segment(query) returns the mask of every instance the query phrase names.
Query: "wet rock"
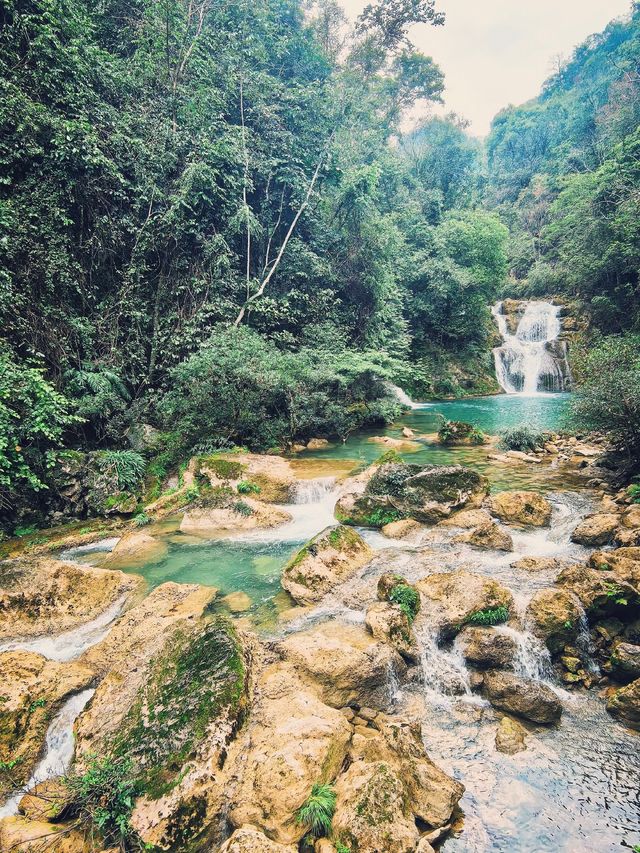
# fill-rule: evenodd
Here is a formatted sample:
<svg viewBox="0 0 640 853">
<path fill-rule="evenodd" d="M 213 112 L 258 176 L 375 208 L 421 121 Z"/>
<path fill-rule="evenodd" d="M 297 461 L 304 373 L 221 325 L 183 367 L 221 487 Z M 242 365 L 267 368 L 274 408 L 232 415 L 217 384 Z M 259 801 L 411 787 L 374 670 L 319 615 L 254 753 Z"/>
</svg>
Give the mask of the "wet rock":
<svg viewBox="0 0 640 853">
<path fill-rule="evenodd" d="M 17 784 L 23 784 L 29 778 L 40 754 L 51 717 L 56 714 L 66 699 L 89 686 L 94 676 L 92 670 L 77 663 L 60 663 L 49 660 L 37 653 L 26 651 L 9 651 L 0 654 L 0 691 L 2 698 L 0 705 L 0 762 L 17 761 L 10 775 Z M 0 779 L 0 802 L 3 793 L 8 793 L 9 779 L 2 773 Z"/>
<path fill-rule="evenodd" d="M 640 645 L 623 642 L 618 642 L 614 648 L 610 660 L 612 673 L 616 680 L 623 682 L 629 682 L 634 680 L 640 678 Z"/>
<path fill-rule="evenodd" d="M 314 604 L 354 574 L 372 558 L 373 552 L 356 531 L 344 525 L 337 525 L 326 529 L 307 543 L 284 568 L 281 580 L 282 587 L 300 604 Z"/>
<path fill-rule="evenodd" d="M 640 505 L 636 504 L 626 509 L 623 513 L 620 520 L 623 527 L 630 529 L 635 529 L 640 528 Z"/>
<path fill-rule="evenodd" d="M 296 479 L 294 471 L 289 460 L 281 456 L 269 454 L 234 453 L 228 454 L 221 453 L 195 459 L 195 470 L 206 476 L 213 487 L 227 486 L 236 491 L 240 482 L 247 482 L 259 488 L 258 496 L 261 502 L 274 503 L 289 503 L 295 491 Z"/>
<path fill-rule="evenodd" d="M 392 590 L 399 584 L 407 584 L 406 579 L 401 575 L 393 573 L 385 573 L 379 577 L 377 585 L 377 596 L 380 601 L 389 601 Z"/>
<path fill-rule="evenodd" d="M 640 545 L 640 528 L 629 529 L 622 527 L 616 529 L 614 536 L 614 544 L 625 547 L 631 547 Z"/>
<path fill-rule="evenodd" d="M 416 434 L 414 430 L 405 426 L 405 427 L 402 428 L 402 434 L 404 438 L 413 438 Z"/>
<path fill-rule="evenodd" d="M 221 600 L 232 613 L 240 613 L 249 610 L 253 602 L 251 598 L 243 591 L 237 591 L 224 596 Z"/>
<path fill-rule="evenodd" d="M 536 492 L 520 491 L 509 491 L 495 494 L 489 498 L 488 503 L 490 512 L 501 520 L 511 523 L 530 526 L 548 526 L 551 520 L 552 508 L 549 502 L 541 495 Z"/>
<path fill-rule="evenodd" d="M 607 513 L 599 513 L 586 518 L 576 527 L 571 536 L 572 541 L 587 546 L 596 546 L 606 544 L 611 541 L 618 526 L 619 520 L 617 514 Z"/>
<path fill-rule="evenodd" d="M 547 687 L 533 680 L 522 678 L 506 672 L 490 671 L 485 674 L 484 683 L 484 690 L 491 704 L 500 709 L 537 723 L 548 724 L 558 721 L 562 713 L 562 706 L 555 693 Z"/>
<path fill-rule="evenodd" d="M 392 522 L 383 526 L 381 530 L 382 533 L 389 538 L 394 539 L 400 539 L 417 531 L 421 528 L 420 523 L 412 519 L 403 519 L 398 521 Z"/>
<path fill-rule="evenodd" d="M 433 523 L 449 516 L 453 512 L 466 506 L 478 506 L 484 497 L 488 487 L 486 478 L 471 469 L 460 466 L 428 466 L 388 463 L 378 467 L 366 485 L 363 494 L 354 500 L 348 523 L 362 524 L 366 526 L 380 527 L 395 520 L 410 517 L 422 522 Z"/>
<path fill-rule="evenodd" d="M 502 633 L 492 628 L 466 626 L 458 636 L 457 642 L 460 646 L 463 656 L 468 664 L 483 669 L 493 668 L 498 669 L 510 668 L 517 653 L 517 645 L 514 639 L 506 633 Z"/>
<path fill-rule="evenodd" d="M 69 789 L 64 785 L 60 779 L 50 779 L 40 783 L 22 797 L 19 803 L 19 812 L 31 820 L 35 820 L 55 822 L 64 818 L 70 799 Z"/>
<path fill-rule="evenodd" d="M 15 853 L 90 853 L 92 846 L 80 831 L 64 826 L 57 825 L 42 821 L 33 821 L 20 816 L 0 819 L 0 850 Z"/>
<path fill-rule="evenodd" d="M 416 661 L 419 656 L 419 651 L 414 637 L 409 619 L 405 612 L 397 605 L 382 601 L 378 601 L 368 607 L 366 612 L 365 623 L 374 638 L 393 647 L 399 654 L 410 661 Z"/>
<path fill-rule="evenodd" d="M 508 755 L 512 755 L 522 751 L 526 750 L 526 738 L 527 732 L 521 724 L 509 717 L 505 716 L 501 720 L 498 726 L 495 738 L 495 746 L 498 751 Z"/>
<path fill-rule="evenodd" d="M 463 570 L 452 572 L 432 574 L 418 582 L 416 586 L 421 595 L 421 608 L 416 621 L 416 626 L 427 625 L 444 639 L 454 637 L 462 627 L 484 611 L 496 611 L 503 608 L 507 611 L 514 605 L 511 593 L 497 581 L 485 576 Z"/>
<path fill-rule="evenodd" d="M 133 566 L 141 566 L 149 562 L 161 560 L 167 554 L 168 546 L 163 540 L 140 531 L 133 531 L 121 537 L 106 561 L 106 565 L 116 567 L 120 565 Z"/>
<path fill-rule="evenodd" d="M 526 615 L 527 623 L 531 625 L 533 633 L 544 641 L 552 655 L 560 652 L 566 644 L 572 642 L 577 635 L 582 611 L 573 594 L 561 589 L 543 589 L 537 591 L 532 597 L 527 608 Z"/>
<path fill-rule="evenodd" d="M 615 615 L 625 620 L 627 609 L 637 601 L 638 597 L 636 589 L 620 579 L 615 572 L 592 569 L 587 566 L 576 565 L 562 571 L 556 580 L 559 585 L 573 592 L 579 599 L 588 615 L 595 617 Z"/>
<path fill-rule="evenodd" d="M 617 690 L 609 697 L 606 707 L 608 712 L 622 723 L 633 729 L 640 731 L 640 679 L 637 679 L 628 685 Z"/>
<path fill-rule="evenodd" d="M 323 449 L 329 446 L 329 440 L 322 438 L 313 438 L 308 441 L 306 445 L 307 449 L 312 450 L 316 450 Z"/>
<path fill-rule="evenodd" d="M 373 436 L 368 439 L 369 442 L 381 444 L 388 448 L 403 451 L 419 450 L 420 445 L 419 443 L 405 438 L 399 439 L 388 436 Z"/>
<path fill-rule="evenodd" d="M 514 568 L 530 572 L 559 572 L 570 564 L 565 560 L 556 558 L 534 557 L 523 557 L 510 565 Z"/>
<path fill-rule="evenodd" d="M 14 639 L 61 633 L 79 626 L 95 618 L 119 598 L 141 586 L 143 579 L 119 572 L 44 558 L 32 561 L 28 560 L 6 561 L 0 565 L 0 642 Z"/>
<path fill-rule="evenodd" d="M 439 526 L 444 527 L 457 527 L 469 529 L 483 526 L 492 522 L 490 514 L 485 509 L 470 509 L 468 510 L 462 510 L 454 513 L 449 517 L 439 522 Z"/>
<path fill-rule="evenodd" d="M 416 853 L 435 853 L 434 849 L 430 843 L 426 838 L 421 838 L 416 849 Z"/>
<path fill-rule="evenodd" d="M 270 839 L 254 826 L 245 825 L 235 831 L 231 837 L 219 848 L 218 853 L 297 853 L 298 847 L 293 845 L 286 845 L 275 842 Z"/>
<path fill-rule="evenodd" d="M 478 548 L 492 550 L 513 551 L 513 541 L 510 535 L 508 534 L 494 522 L 490 522 L 482 525 L 457 536 L 454 541 L 470 544 Z"/>
<path fill-rule="evenodd" d="M 280 508 L 244 496 L 240 498 L 229 498 L 229 506 L 190 508 L 184 515 L 180 524 L 180 530 L 184 533 L 207 537 L 220 532 L 246 531 L 250 530 L 274 527 L 291 520 L 291 516 Z"/>
<path fill-rule="evenodd" d="M 633 586 L 636 590 L 640 590 L 640 547 L 622 547 L 611 551 L 601 552 L 596 552 L 590 556 L 590 565 L 597 569 L 604 571 L 611 571 L 617 580 Z"/>
<path fill-rule="evenodd" d="M 300 681 L 290 664 L 277 663 L 271 665 L 260 675 L 249 720 L 230 752 L 228 760 L 234 784 L 227 788 L 230 797 L 229 816 L 232 825 L 238 827 L 251 824 L 280 844 L 295 844 L 304 834 L 306 829 L 295 822 L 295 813 L 308 797 L 315 782 L 333 780 L 344 763 L 352 729 L 342 712 L 331 708 L 321 701 L 313 688 Z"/>
<path fill-rule="evenodd" d="M 389 680 L 390 672 L 402 677 L 407 668 L 399 654 L 390 647 L 373 639 L 363 627 L 329 622 L 309 631 L 299 632 L 288 637 L 279 644 L 279 648 L 284 656 L 296 669 L 303 680 L 317 685 L 325 702 L 334 707 L 356 704 L 381 709 L 387 708 L 391 703 Z"/>
</svg>

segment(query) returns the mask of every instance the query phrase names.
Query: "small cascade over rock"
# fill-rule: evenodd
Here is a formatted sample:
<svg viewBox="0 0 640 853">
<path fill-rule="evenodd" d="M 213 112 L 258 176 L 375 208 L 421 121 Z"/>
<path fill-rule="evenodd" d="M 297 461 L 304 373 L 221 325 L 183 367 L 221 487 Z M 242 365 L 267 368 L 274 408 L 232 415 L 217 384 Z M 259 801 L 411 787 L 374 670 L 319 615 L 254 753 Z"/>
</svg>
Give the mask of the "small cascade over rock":
<svg viewBox="0 0 640 853">
<path fill-rule="evenodd" d="M 536 394 L 542 392 L 560 392 L 569 390 L 571 386 L 571 374 L 567 359 L 566 343 L 558 338 L 561 332 L 560 307 L 544 301 L 522 301 L 506 300 L 493 306 L 492 311 L 503 339 L 502 345 L 494 349 L 496 376 L 499 383 L 506 393 Z"/>
</svg>

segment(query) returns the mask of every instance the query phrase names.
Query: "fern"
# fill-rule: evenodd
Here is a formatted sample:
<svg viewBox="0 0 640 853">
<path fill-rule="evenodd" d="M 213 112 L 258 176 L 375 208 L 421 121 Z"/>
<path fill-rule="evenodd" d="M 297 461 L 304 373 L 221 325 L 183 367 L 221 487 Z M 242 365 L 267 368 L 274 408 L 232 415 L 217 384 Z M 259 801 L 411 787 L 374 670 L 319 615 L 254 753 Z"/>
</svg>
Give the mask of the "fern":
<svg viewBox="0 0 640 853">
<path fill-rule="evenodd" d="M 112 450 L 108 450 L 99 452 L 98 463 L 101 472 L 115 478 L 120 490 L 131 490 L 136 488 L 144 476 L 146 464 L 144 458 L 138 453 L 134 451 Z"/>
<path fill-rule="evenodd" d="M 296 820 L 299 825 L 307 826 L 311 834 L 316 838 L 329 835 L 336 804 L 336 793 L 332 785 L 316 783 L 313 787 L 310 795 L 296 813 Z"/>
</svg>

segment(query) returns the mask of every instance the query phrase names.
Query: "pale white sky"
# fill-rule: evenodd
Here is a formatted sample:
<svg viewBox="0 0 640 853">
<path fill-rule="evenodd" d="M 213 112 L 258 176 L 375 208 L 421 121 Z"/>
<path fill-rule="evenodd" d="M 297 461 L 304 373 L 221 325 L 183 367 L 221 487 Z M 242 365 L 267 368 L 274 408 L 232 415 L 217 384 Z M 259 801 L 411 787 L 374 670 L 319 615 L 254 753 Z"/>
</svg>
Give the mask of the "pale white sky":
<svg viewBox="0 0 640 853">
<path fill-rule="evenodd" d="M 568 57 L 574 47 L 590 34 L 602 30 L 610 20 L 628 12 L 631 5 L 630 0 L 439 0 L 437 7 L 446 13 L 446 25 L 437 28 L 421 25 L 412 29 L 411 38 L 422 52 L 433 57 L 445 74 L 445 111 L 456 111 L 471 121 L 470 133 L 482 136 L 488 132 L 491 120 L 498 111 L 510 103 L 519 104 L 537 95 L 541 85 L 552 71 L 554 58 L 560 55 Z M 355 17 L 370 0 L 338 0 L 351 17 Z"/>
</svg>

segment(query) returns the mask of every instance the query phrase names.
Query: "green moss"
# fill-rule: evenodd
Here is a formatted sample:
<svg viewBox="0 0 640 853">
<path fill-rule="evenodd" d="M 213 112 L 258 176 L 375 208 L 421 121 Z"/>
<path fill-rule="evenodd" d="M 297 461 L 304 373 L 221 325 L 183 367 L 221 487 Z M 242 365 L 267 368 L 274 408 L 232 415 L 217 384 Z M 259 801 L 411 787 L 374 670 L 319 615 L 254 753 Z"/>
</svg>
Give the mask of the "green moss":
<svg viewBox="0 0 640 853">
<path fill-rule="evenodd" d="M 244 480 L 238 483 L 237 488 L 238 493 L 245 495 L 248 494 L 259 494 L 261 491 L 261 487 L 257 484 L 247 480 Z"/>
<path fill-rule="evenodd" d="M 237 480 L 241 478 L 247 466 L 235 460 L 229 460 L 213 454 L 212 456 L 200 457 L 199 461 L 201 469 L 203 466 L 213 473 L 218 479 L 225 480 Z"/>
<path fill-rule="evenodd" d="M 402 458 L 400 454 L 394 449 L 388 449 L 372 463 L 376 466 L 384 465 L 385 464 L 395 462 L 402 463 Z"/>
<path fill-rule="evenodd" d="M 499 606 L 494 608 L 481 609 L 473 613 L 465 620 L 465 624 L 484 626 L 491 626 L 504 623 L 509 619 L 509 609 L 505 606 Z"/>
<path fill-rule="evenodd" d="M 388 600 L 392 603 L 397 604 L 407 617 L 410 623 L 413 622 L 420 608 L 420 597 L 418 591 L 413 587 L 405 583 L 398 583 L 391 589 Z"/>
<path fill-rule="evenodd" d="M 149 679 L 140 691 L 113 744 L 113 752 L 116 757 L 126 756 L 134 762 L 143 790 L 152 798 L 160 797 L 174 786 L 205 736 L 212 721 L 227 713 L 233 721 L 240 722 L 244 711 L 244 692 L 245 674 L 243 657 L 232 624 L 218 616 L 195 634 L 177 630 L 170 645 L 170 651 L 152 662 Z"/>
<path fill-rule="evenodd" d="M 377 528 L 381 528 L 390 523 L 401 520 L 405 517 L 401 511 L 391 508 L 388 509 L 380 507 L 363 516 L 364 524 L 369 527 Z"/>
</svg>

